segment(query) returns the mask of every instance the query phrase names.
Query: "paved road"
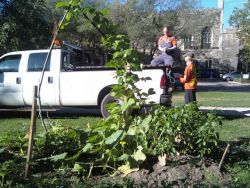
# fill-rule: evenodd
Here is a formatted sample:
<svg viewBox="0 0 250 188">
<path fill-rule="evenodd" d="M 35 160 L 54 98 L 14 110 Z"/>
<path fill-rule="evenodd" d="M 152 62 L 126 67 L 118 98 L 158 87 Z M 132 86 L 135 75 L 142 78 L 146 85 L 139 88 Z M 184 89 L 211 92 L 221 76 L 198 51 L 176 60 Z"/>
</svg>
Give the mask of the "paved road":
<svg viewBox="0 0 250 188">
<path fill-rule="evenodd" d="M 198 91 L 215 91 L 238 92 L 250 92 L 250 84 L 241 84 L 234 82 L 219 81 L 217 82 L 198 82 Z"/>
<path fill-rule="evenodd" d="M 209 112 L 213 112 L 217 114 L 217 115 L 226 116 L 233 116 L 237 117 L 235 116 L 246 117 L 250 117 L 250 106 L 249 108 L 237 107 L 238 108 L 234 107 L 235 108 L 231 107 L 208 107 L 200 106 L 199 109 L 203 112 L 207 113 Z"/>
</svg>

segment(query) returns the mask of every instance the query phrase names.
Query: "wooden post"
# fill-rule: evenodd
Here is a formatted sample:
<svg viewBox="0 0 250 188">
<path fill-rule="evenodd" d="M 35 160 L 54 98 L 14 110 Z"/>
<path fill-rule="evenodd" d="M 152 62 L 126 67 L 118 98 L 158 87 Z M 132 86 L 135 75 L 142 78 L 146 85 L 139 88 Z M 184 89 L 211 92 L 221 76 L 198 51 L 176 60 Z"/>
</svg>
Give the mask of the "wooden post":
<svg viewBox="0 0 250 188">
<path fill-rule="evenodd" d="M 36 129 L 36 115 L 37 99 L 36 101 L 37 97 L 37 92 L 38 86 L 34 86 L 33 89 L 33 100 L 32 104 L 31 119 L 29 134 L 29 142 L 28 146 L 27 157 L 25 169 L 25 178 L 27 178 L 29 171 L 29 166 L 30 160 L 32 156 L 32 153 L 34 141 L 34 136 Z"/>
<path fill-rule="evenodd" d="M 226 154 L 229 148 L 230 144 L 228 144 L 224 152 L 221 160 L 219 164 L 219 171 L 221 167 L 224 160 Z"/>
</svg>

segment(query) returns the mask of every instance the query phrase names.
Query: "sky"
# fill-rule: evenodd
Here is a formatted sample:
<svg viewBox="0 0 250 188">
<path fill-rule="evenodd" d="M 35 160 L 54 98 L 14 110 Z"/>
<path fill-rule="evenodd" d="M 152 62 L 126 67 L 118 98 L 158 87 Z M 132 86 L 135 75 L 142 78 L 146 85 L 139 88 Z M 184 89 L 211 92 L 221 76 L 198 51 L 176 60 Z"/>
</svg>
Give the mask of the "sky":
<svg viewBox="0 0 250 188">
<path fill-rule="evenodd" d="M 229 22 L 230 15 L 233 13 L 234 8 L 243 8 L 245 3 L 247 3 L 248 0 L 224 0 L 224 29 L 228 28 L 230 27 Z M 218 0 L 201 0 L 201 3 L 202 7 L 207 8 L 217 8 L 218 6 Z"/>
</svg>

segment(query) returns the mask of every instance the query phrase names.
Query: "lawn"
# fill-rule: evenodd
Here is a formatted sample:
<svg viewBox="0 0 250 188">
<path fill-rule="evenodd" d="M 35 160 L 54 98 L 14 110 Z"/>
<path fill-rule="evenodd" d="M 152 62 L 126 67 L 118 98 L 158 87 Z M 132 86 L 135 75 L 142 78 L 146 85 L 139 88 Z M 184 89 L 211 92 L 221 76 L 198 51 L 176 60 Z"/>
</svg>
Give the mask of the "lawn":
<svg viewBox="0 0 250 188">
<path fill-rule="evenodd" d="M 197 101 L 199 106 L 206 106 L 225 107 L 250 107 L 250 94 L 247 92 L 219 92 L 213 91 L 215 92 L 210 91 L 208 92 L 197 92 Z M 172 105 L 175 106 L 180 106 L 184 104 L 184 92 L 174 92 L 172 101 L 173 101 Z"/>
<path fill-rule="evenodd" d="M 250 118 L 243 118 L 227 119 L 223 118 L 223 124 L 222 129 L 218 127 L 218 131 L 220 135 L 220 138 L 224 141 L 231 141 L 239 139 L 242 137 L 249 137 L 250 139 Z M 46 118 L 44 123 L 48 126 L 55 124 L 59 124 L 64 126 L 77 128 L 79 129 L 83 129 L 89 124 L 90 126 L 95 124 L 102 118 L 98 117 L 94 117 L 74 116 L 67 116 L 69 117 L 63 116 L 58 116 L 60 117 L 53 116 L 55 117 Z M 25 117 L 12 117 L 14 118 L 6 117 L 8 118 L 1 117 L 0 126 L 0 136 L 4 135 L 6 133 L 11 130 L 26 129 L 28 131 L 30 124 L 30 119 L 28 115 L 25 115 Z M 40 133 L 44 129 L 41 123 L 41 121 L 38 117 L 37 122 L 37 129 Z"/>
<path fill-rule="evenodd" d="M 55 124 L 59 124 L 64 126 L 77 128 L 82 129 L 86 127 L 88 123 L 90 124 L 94 124 L 98 122 L 101 118 L 99 117 L 87 117 L 81 116 L 83 117 L 77 116 L 67 116 L 69 117 L 61 116 L 52 116 L 54 117 L 46 118 L 45 121 L 45 125 L 48 126 Z M 30 118 L 28 114 L 18 114 L 22 117 L 9 117 L 5 118 L 4 116 L 0 117 L 0 136 L 4 135 L 6 133 L 11 130 L 25 129 L 29 130 L 30 122 Z M 37 131 L 39 132 L 44 130 L 44 127 L 42 126 L 41 119 L 37 117 Z"/>
<path fill-rule="evenodd" d="M 228 119 L 224 119 L 222 123 L 222 129 L 218 128 L 218 131 L 220 135 L 220 139 L 224 141 L 237 141 L 243 138 L 247 138 L 250 139 L 250 118 L 226 118 Z"/>
</svg>

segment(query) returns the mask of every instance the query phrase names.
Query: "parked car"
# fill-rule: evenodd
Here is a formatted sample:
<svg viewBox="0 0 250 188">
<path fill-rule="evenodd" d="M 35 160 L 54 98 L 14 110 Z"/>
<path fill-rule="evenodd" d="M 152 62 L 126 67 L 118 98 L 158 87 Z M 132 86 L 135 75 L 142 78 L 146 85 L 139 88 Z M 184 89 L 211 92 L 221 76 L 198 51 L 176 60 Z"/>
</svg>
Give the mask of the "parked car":
<svg viewBox="0 0 250 188">
<path fill-rule="evenodd" d="M 247 74 L 244 72 L 238 71 L 235 71 L 227 73 L 222 76 L 222 79 L 228 81 L 232 81 L 236 78 L 240 78 L 241 76 L 241 72 L 243 74 Z"/>
</svg>

